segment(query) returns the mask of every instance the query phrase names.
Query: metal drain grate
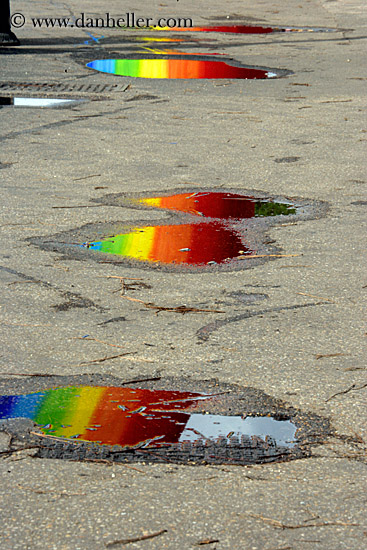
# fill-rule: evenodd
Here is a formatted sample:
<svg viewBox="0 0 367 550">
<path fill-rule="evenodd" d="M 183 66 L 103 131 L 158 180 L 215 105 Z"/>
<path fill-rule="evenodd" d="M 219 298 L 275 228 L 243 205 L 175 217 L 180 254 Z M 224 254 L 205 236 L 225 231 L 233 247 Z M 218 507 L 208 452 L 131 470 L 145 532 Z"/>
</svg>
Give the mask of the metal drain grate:
<svg viewBox="0 0 367 550">
<path fill-rule="evenodd" d="M 18 82 L 0 83 L 0 93 L 4 92 L 19 93 L 20 91 L 35 92 L 49 92 L 66 93 L 71 92 L 95 94 L 93 93 L 123 92 L 127 89 L 129 85 L 123 84 L 91 84 L 69 83 L 44 83 L 34 82 L 30 83 Z"/>
</svg>

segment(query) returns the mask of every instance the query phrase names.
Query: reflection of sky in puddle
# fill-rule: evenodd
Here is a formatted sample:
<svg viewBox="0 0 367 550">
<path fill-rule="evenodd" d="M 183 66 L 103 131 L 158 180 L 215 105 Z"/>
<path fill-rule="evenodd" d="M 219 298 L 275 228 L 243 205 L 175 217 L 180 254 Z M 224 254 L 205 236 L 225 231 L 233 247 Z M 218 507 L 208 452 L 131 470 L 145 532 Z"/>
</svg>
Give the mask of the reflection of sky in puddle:
<svg viewBox="0 0 367 550">
<path fill-rule="evenodd" d="M 80 103 L 86 101 L 81 99 L 67 99 L 45 98 L 36 98 L 14 97 L 0 97 L 0 105 L 12 105 L 18 107 L 37 107 L 41 108 L 54 107 L 59 107 L 70 106 L 74 104 Z"/>
<path fill-rule="evenodd" d="M 131 229 L 128 233 L 120 234 L 107 238 L 99 242 L 83 243 L 87 248 L 143 261 L 157 262 L 165 264 L 176 264 L 199 265 L 213 262 L 220 264 L 241 254 L 254 252 L 243 244 L 239 236 L 233 231 L 218 223 L 201 223 L 195 224 L 166 225 L 139 227 Z"/>
<path fill-rule="evenodd" d="M 260 79 L 272 78 L 277 76 L 274 72 L 258 69 L 233 66 L 221 61 L 188 60 L 184 59 L 104 59 L 92 61 L 86 65 L 88 67 L 101 72 L 122 76 L 145 78 L 170 79 Z"/>
<path fill-rule="evenodd" d="M 208 400 L 213 396 L 197 393 L 111 387 L 97 387 L 83 386 L 61 388 L 25 395 L 0 397 L 0 419 L 21 418 L 30 418 L 40 426 L 43 434 L 98 443 L 131 447 L 157 447 L 185 441 L 195 442 L 222 438 L 226 439 L 256 436 L 265 440 L 269 437 L 274 438 L 277 444 L 290 447 L 294 446 L 296 427 L 289 421 L 278 421 L 268 417 L 246 417 L 226 416 L 183 412 L 201 400 Z"/>
<path fill-rule="evenodd" d="M 205 217 L 215 218 L 226 220 L 233 218 L 238 219 L 279 215 L 287 215 L 296 213 L 296 209 L 288 204 L 278 203 L 263 199 L 257 199 L 253 197 L 233 193 L 215 192 L 197 192 L 195 193 L 182 193 L 168 196 L 133 199 L 132 202 L 136 202 L 148 206 L 159 208 L 179 211 Z"/>
</svg>

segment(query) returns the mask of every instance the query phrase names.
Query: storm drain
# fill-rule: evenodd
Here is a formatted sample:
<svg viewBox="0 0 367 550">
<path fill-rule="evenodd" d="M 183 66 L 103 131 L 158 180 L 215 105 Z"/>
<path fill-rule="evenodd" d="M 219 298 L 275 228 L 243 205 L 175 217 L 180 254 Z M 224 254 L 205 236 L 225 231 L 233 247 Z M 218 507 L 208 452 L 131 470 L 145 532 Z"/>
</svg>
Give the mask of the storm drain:
<svg viewBox="0 0 367 550">
<path fill-rule="evenodd" d="M 34 92 L 73 93 L 85 93 L 92 94 L 112 92 L 124 92 L 128 87 L 124 84 L 84 84 L 67 82 L 65 83 L 57 83 L 21 82 L 4 82 L 0 84 L 0 95 L 3 92 L 16 94 L 21 91 Z"/>
<path fill-rule="evenodd" d="M 186 379 L 156 379 L 120 385 L 101 384 L 103 377 L 88 377 L 88 385 L 83 384 L 83 377 L 54 377 L 57 384 L 74 381 L 73 385 L 54 387 L 26 393 L 12 393 L 0 396 L 0 429 L 12 435 L 12 446 L 5 453 L 11 453 L 19 449 L 19 443 L 36 448 L 39 457 L 79 460 L 104 460 L 120 462 L 144 461 L 201 464 L 221 464 L 226 463 L 243 465 L 297 459 L 309 456 L 311 446 L 321 442 L 331 432 L 327 420 L 289 407 L 258 390 L 219 383 L 215 381 L 191 382 Z"/>
</svg>

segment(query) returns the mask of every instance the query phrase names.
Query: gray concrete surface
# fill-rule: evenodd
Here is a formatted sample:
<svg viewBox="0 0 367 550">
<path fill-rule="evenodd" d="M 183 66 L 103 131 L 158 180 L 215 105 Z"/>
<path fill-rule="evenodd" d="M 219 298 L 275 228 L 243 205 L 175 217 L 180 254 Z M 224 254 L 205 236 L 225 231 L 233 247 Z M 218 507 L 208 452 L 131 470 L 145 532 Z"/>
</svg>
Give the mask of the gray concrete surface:
<svg viewBox="0 0 367 550">
<path fill-rule="evenodd" d="M 365 323 L 366 263 L 365 230 L 366 194 L 365 151 L 366 12 L 360 0 L 289 2 L 216 1 L 200 6 L 188 0 L 173 4 L 112 2 L 98 10 L 94 2 L 28 2 L 13 0 L 12 11 L 35 17 L 134 11 L 148 16 L 179 15 L 193 17 L 196 25 L 223 21 L 349 29 L 342 32 L 202 37 L 202 44 L 184 44 L 183 51 L 224 52 L 242 63 L 288 69 L 293 75 L 268 81 L 167 81 L 130 79 L 95 73 L 85 67 L 86 60 L 122 55 L 126 48 L 124 31 L 102 29 L 93 33 L 106 39 L 85 45 L 86 33 L 76 29 L 34 29 L 28 24 L 17 32 L 21 47 L 1 51 L 1 82 L 131 84 L 126 91 L 101 94 L 71 110 L 1 108 L 2 244 L 0 276 L 2 281 L 1 326 L 2 334 L 1 375 L 5 380 L 24 379 L 17 375 L 102 373 L 125 380 L 142 376 L 188 376 L 199 380 L 216 377 L 221 381 L 257 388 L 294 406 L 330 419 L 339 436 L 314 449 L 312 458 L 272 465 L 234 466 L 117 465 L 78 463 L 33 458 L 31 450 L 1 456 L 2 499 L 0 503 L 1 549 L 100 549 L 112 542 L 167 530 L 155 538 L 128 543 L 127 548 L 162 549 L 189 549 L 204 540 L 220 540 L 202 547 L 223 549 L 270 550 L 302 549 L 359 550 L 366 547 L 366 406 Z M 252 188 L 266 193 L 328 202 L 330 209 L 325 217 L 271 228 L 267 234 L 285 254 L 295 254 L 242 271 L 210 273 L 175 273 L 103 264 L 41 249 L 26 240 L 72 230 L 89 223 L 132 222 L 141 218 L 141 212 L 119 206 L 96 206 L 95 200 L 109 193 L 162 191 L 179 187 Z M 158 314 L 119 296 L 119 282 L 106 276 L 140 277 L 152 287 L 128 292 L 128 296 L 159 305 L 224 309 L 225 314 Z M 124 345 L 133 355 L 97 364 L 89 363 L 114 351 L 110 344 Z M 196 336 L 202 327 L 219 320 L 227 320 L 205 342 Z M 267 299 L 249 304 L 237 299 L 241 292 L 266 294 Z M 232 321 L 242 314 L 266 309 L 267 313 Z M 151 220 L 165 219 L 165 212 L 148 213 Z M 109 344 L 77 339 L 85 334 Z M 295 309 L 278 309 L 307 303 L 318 305 Z M 285 157 L 299 157 L 298 162 L 274 162 Z M 1 450 L 8 448 L 7 435 L 1 434 Z M 106 323 L 121 316 L 126 320 Z"/>
</svg>

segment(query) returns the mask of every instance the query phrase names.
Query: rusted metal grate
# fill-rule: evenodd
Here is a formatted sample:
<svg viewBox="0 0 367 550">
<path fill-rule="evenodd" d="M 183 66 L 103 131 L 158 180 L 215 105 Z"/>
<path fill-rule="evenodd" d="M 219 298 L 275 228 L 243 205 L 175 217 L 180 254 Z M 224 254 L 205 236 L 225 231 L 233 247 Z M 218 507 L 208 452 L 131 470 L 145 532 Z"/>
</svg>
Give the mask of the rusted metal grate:
<svg viewBox="0 0 367 550">
<path fill-rule="evenodd" d="M 9 93 L 30 92 L 40 92 L 45 93 L 49 92 L 64 93 L 85 93 L 90 94 L 114 92 L 123 92 L 130 86 L 125 84 L 111 84 L 97 83 L 99 84 L 92 83 L 88 84 L 72 83 L 67 82 L 63 83 L 17 82 L 2 82 L 0 85 L 0 94 L 3 92 Z"/>
</svg>

